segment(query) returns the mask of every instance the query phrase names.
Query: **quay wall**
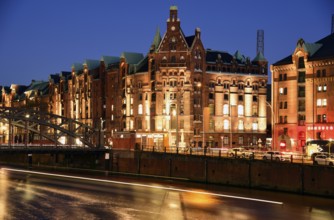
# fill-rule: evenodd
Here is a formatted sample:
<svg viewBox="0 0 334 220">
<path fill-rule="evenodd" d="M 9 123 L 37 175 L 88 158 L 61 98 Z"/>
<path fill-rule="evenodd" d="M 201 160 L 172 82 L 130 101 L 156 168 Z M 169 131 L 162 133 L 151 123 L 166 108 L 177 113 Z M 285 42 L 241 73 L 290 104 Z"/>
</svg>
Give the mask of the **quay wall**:
<svg viewBox="0 0 334 220">
<path fill-rule="evenodd" d="M 195 155 L 173 154 L 161 152 L 127 151 L 129 150 L 111 150 L 107 152 L 80 152 L 38 153 L 28 154 L 26 153 L 0 152 L 0 166 L 11 165 L 18 165 L 34 169 L 46 167 L 76 169 L 83 169 L 105 171 L 111 173 L 121 173 L 135 175 L 151 176 L 192 181 L 196 182 L 234 186 L 256 189 L 268 190 L 330 197 L 334 198 L 334 167 L 322 166 L 316 166 L 308 164 L 255 160 L 215 157 Z"/>
</svg>

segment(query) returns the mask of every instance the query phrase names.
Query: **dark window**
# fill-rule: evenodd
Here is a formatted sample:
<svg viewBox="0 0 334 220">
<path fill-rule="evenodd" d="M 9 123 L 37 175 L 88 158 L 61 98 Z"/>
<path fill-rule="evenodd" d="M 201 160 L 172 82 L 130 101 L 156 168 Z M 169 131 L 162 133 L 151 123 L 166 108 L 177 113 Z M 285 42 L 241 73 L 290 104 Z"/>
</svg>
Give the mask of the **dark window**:
<svg viewBox="0 0 334 220">
<path fill-rule="evenodd" d="M 152 100 L 154 103 L 156 100 L 156 93 L 152 93 L 151 101 Z"/>
<path fill-rule="evenodd" d="M 209 93 L 209 99 L 214 99 L 214 94 L 213 93 Z"/>
<path fill-rule="evenodd" d="M 298 103 L 298 111 L 305 111 L 305 100 L 299 100 Z"/>
<path fill-rule="evenodd" d="M 305 87 L 303 86 L 299 86 L 298 89 L 298 97 L 305 97 Z"/>
<path fill-rule="evenodd" d="M 305 68 L 304 59 L 304 57 L 299 57 L 298 68 Z"/>
<path fill-rule="evenodd" d="M 224 94 L 224 100 L 230 100 L 228 98 L 228 94 Z"/>
<path fill-rule="evenodd" d="M 257 96 L 253 96 L 253 102 L 257 102 L 258 100 Z"/>
<path fill-rule="evenodd" d="M 238 98 L 239 101 L 243 101 L 243 96 L 241 95 L 239 95 Z"/>
<path fill-rule="evenodd" d="M 322 77 L 326 77 L 326 69 L 323 69 L 322 72 Z"/>
<path fill-rule="evenodd" d="M 301 83 L 305 82 L 305 72 L 299 72 L 298 75 L 298 82 Z"/>
</svg>

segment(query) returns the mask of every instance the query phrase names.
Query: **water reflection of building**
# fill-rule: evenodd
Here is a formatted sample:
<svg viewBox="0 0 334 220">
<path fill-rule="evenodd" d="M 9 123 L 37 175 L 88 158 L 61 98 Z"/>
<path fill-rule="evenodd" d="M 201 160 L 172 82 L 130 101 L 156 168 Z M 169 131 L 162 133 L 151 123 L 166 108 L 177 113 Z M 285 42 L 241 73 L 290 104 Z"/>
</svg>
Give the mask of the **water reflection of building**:
<svg viewBox="0 0 334 220">
<path fill-rule="evenodd" d="M 81 121 L 104 131 L 106 144 L 111 144 L 113 139 L 129 136 L 136 132 L 137 142 L 146 145 L 159 147 L 166 146 L 201 146 L 206 145 L 211 147 L 256 145 L 260 142 L 265 143 L 267 127 L 266 95 L 267 91 L 267 61 L 260 51 L 253 60 L 237 51 L 233 54 L 224 51 L 205 49 L 201 37 L 201 30 L 197 28 L 192 36 L 186 36 L 182 30 L 177 7 L 171 6 L 165 34 L 161 37 L 159 29 L 157 30 L 148 54 L 124 52 L 120 57 L 104 56 L 99 60 L 87 60 L 82 64 L 73 64 L 71 72 L 49 75 L 48 93 L 38 92 L 44 89 L 36 86 L 36 92 L 24 93 L 26 99 L 33 93 L 38 96 L 31 98 L 29 106 Z M 18 100 L 18 105 L 26 106 L 26 102 L 11 97 L 8 106 Z M 44 105 L 33 100 L 44 100 Z"/>
<path fill-rule="evenodd" d="M 297 44 L 293 54 L 275 63 L 270 67 L 273 74 L 272 80 L 273 90 L 273 102 L 275 125 L 274 133 L 277 146 L 284 148 L 301 150 L 307 140 L 334 139 L 334 107 L 330 103 L 334 103 L 334 89 L 333 85 L 334 75 L 334 34 L 332 34 L 314 43 L 308 43 L 301 39 L 297 42 Z"/>
</svg>

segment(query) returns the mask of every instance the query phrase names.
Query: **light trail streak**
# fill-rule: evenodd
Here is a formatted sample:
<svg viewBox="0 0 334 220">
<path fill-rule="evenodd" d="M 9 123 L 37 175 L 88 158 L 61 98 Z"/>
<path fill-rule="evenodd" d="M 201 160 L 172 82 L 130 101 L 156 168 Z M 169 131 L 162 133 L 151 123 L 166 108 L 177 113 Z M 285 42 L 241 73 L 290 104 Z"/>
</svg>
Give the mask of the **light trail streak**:
<svg viewBox="0 0 334 220">
<path fill-rule="evenodd" d="M 218 197 L 235 199 L 252 201 L 279 205 L 283 205 L 283 202 L 268 200 L 259 199 L 247 197 L 229 195 L 225 194 L 220 194 L 216 193 L 206 192 L 176 188 L 171 187 L 157 186 L 148 185 L 137 183 L 122 182 L 122 181 L 107 180 L 92 178 L 83 177 L 77 176 L 64 175 L 60 174 L 56 174 L 41 172 L 24 170 L 7 168 L 1 168 L 1 169 L 14 172 L 28 173 L 30 174 L 43 175 L 47 176 L 60 177 L 72 179 L 85 180 L 98 182 L 109 183 L 124 185 L 143 187 L 150 188 L 166 190 L 174 191 L 179 192 L 193 193 L 198 194 L 214 196 Z"/>
</svg>

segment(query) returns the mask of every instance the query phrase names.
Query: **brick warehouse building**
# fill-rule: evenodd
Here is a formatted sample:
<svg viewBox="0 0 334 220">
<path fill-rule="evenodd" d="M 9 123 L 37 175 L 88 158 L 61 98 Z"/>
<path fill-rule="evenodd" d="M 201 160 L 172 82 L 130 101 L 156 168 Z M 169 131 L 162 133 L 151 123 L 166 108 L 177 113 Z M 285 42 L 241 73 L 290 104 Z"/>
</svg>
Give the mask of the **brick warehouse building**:
<svg viewBox="0 0 334 220">
<path fill-rule="evenodd" d="M 296 47 L 291 55 L 271 65 L 273 91 L 274 126 L 274 138 L 276 146 L 280 146 L 281 150 L 289 149 L 301 151 L 308 140 L 327 140 L 334 139 L 334 106 L 330 104 L 334 102 L 334 88 L 333 84 L 334 76 L 334 34 L 332 34 L 314 43 L 308 43 L 301 39 L 297 42 Z"/>
<path fill-rule="evenodd" d="M 105 145 L 115 144 L 116 138 L 135 136 L 137 142 L 146 145 L 159 147 L 188 146 L 232 147 L 265 144 L 267 125 L 267 101 L 266 103 L 268 72 L 268 63 L 261 52 L 252 60 L 248 57 L 243 56 L 239 51 L 232 55 L 224 51 L 205 49 L 201 40 L 201 32 L 199 28 L 195 29 L 194 35 L 185 36 L 181 28 L 177 6 L 171 6 L 166 32 L 162 38 L 158 29 L 155 35 L 152 44 L 147 55 L 126 52 L 122 53 L 120 57 L 104 56 L 99 60 L 87 60 L 82 64 L 73 64 L 71 72 L 63 72 L 59 74 L 50 75 L 47 89 L 44 82 L 34 82 L 35 86 L 31 89 L 30 93 L 20 92 L 14 88 L 2 87 L 2 106 L 27 106 L 28 101 L 30 107 L 48 111 L 55 114 L 79 120 L 94 127 L 104 129 Z"/>
</svg>

